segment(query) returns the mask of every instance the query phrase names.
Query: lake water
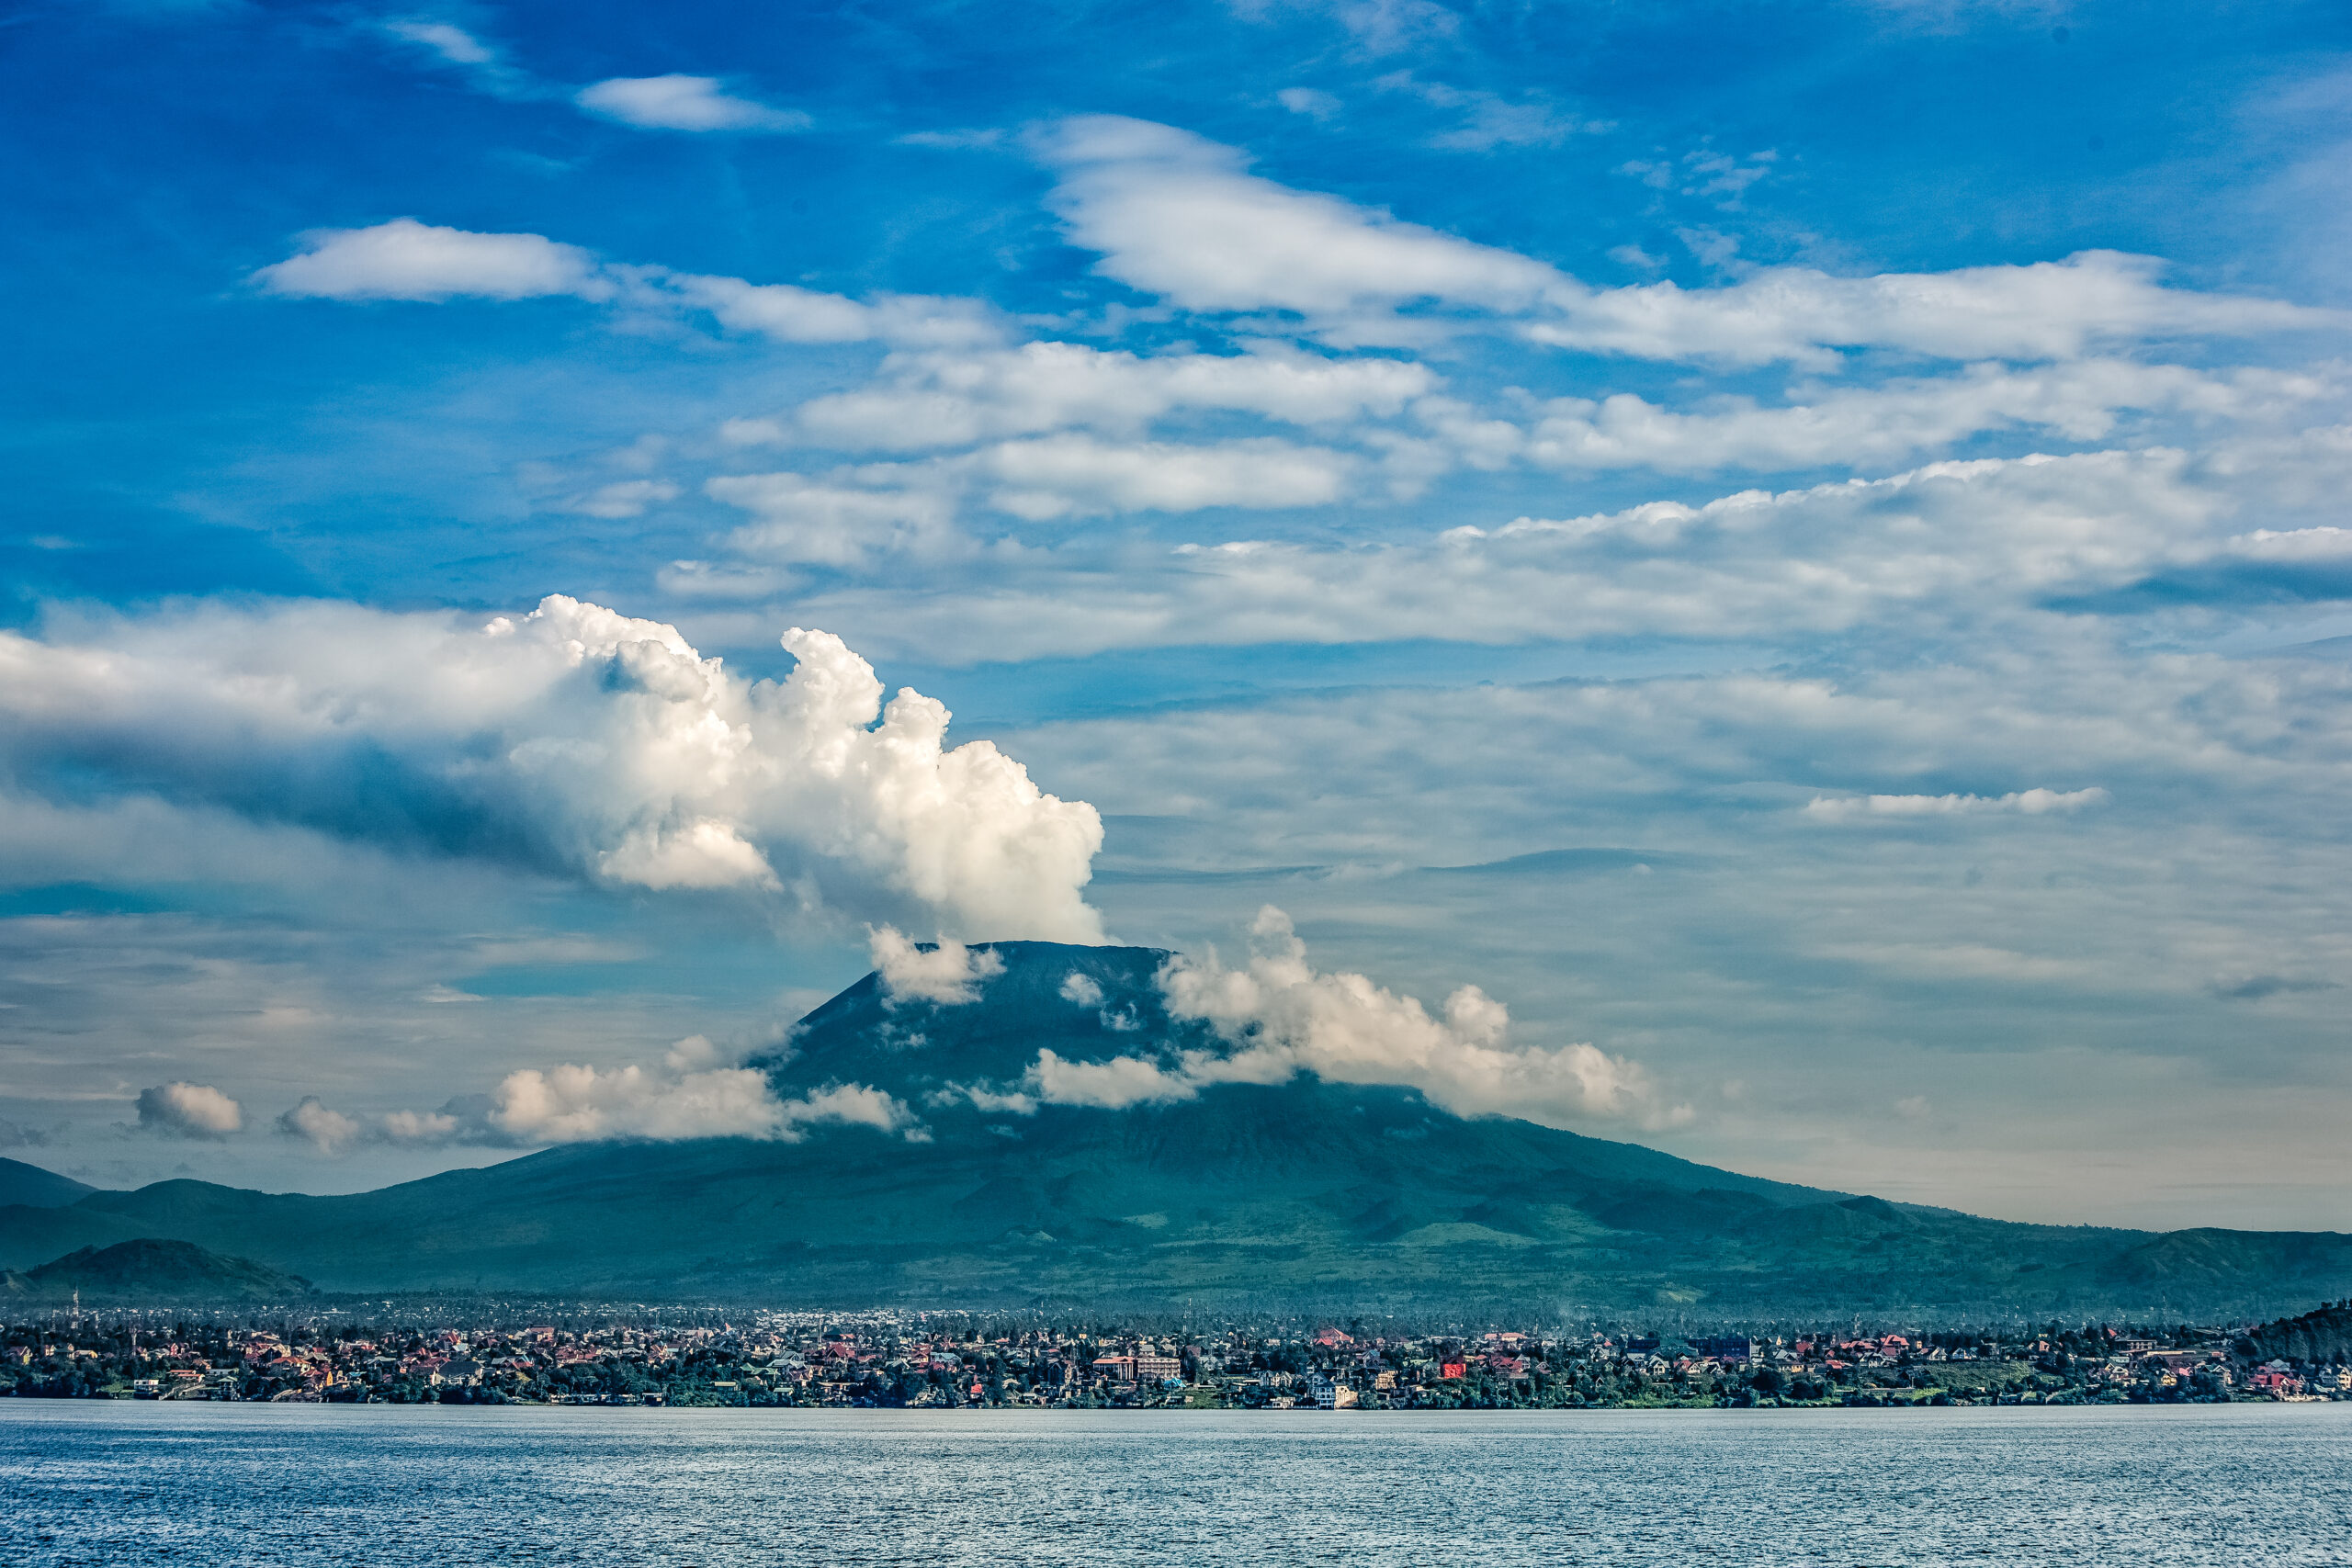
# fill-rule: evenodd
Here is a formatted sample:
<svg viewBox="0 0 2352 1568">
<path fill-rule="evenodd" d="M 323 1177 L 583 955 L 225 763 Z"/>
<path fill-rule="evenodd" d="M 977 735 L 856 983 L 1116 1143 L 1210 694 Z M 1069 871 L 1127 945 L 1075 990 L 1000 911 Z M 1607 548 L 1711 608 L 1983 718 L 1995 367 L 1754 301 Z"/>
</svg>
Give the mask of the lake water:
<svg viewBox="0 0 2352 1568">
<path fill-rule="evenodd" d="M 15 1564 L 827 1564 L 1581 1563 L 2204 1565 L 2352 1563 L 2352 1404 L 2151 1408 L 1493 1414 L 927 1413 L 305 1406 L 0 1400 L 0 1562 Z"/>
</svg>

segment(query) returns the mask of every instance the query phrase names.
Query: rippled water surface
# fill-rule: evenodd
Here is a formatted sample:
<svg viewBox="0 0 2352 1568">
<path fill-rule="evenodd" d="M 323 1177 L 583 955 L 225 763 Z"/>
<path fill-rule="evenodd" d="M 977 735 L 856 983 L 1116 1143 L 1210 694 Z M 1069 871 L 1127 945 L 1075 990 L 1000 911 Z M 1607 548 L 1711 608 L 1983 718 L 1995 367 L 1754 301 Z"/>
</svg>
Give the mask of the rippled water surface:
<svg viewBox="0 0 2352 1568">
<path fill-rule="evenodd" d="M 0 1562 L 31 1564 L 555 1564 L 1339 1562 L 1399 1564 L 1733 1562 L 1744 1564 L 2352 1564 L 2352 1404 L 2116 1409 L 1495 1414 L 1001 1414 L 217 1405 L 0 1401 Z"/>
</svg>

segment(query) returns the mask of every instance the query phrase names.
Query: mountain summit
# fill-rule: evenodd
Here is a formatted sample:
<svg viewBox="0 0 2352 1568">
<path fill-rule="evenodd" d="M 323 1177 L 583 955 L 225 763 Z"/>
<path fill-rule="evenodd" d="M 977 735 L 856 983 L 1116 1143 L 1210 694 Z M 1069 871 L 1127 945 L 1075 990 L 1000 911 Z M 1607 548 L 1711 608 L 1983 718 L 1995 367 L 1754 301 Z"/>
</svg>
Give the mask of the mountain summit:
<svg viewBox="0 0 2352 1568">
<path fill-rule="evenodd" d="M 888 1113 L 797 1126 L 796 1139 L 576 1145 L 355 1196 L 267 1195 L 186 1180 L 85 1196 L 62 1208 L 0 1207 L 0 1266 L 28 1267 L 67 1248 L 142 1237 L 180 1238 L 345 1290 L 492 1290 L 659 1299 L 723 1296 L 831 1305 L 1173 1304 L 1374 1310 L 1501 1303 L 1607 1313 L 1680 1311 L 1698 1317 L 1898 1309 L 1954 1316 L 1981 1312 L 2130 1312 L 2165 1299 L 2176 1311 L 2263 1313 L 2328 1292 L 2352 1269 L 2352 1239 L 2332 1233 L 2139 1232 L 2010 1224 L 1741 1176 L 1646 1149 L 1499 1116 L 1453 1115 L 1411 1089 L 1328 1082 L 1303 1072 L 1276 1083 L 1178 1080 L 1186 1054 L 1218 1048 L 1206 1026 L 1170 1015 L 1159 978 L 1171 955 L 1159 950 L 1009 942 L 944 955 L 911 950 L 901 976 L 871 975 L 808 1014 L 784 1046 L 755 1062 L 781 1098 L 815 1103 L 855 1087 Z"/>
<path fill-rule="evenodd" d="M 1214 1049 L 1218 1043 L 1205 1025 L 1171 1016 L 1158 977 L 1176 954 L 1164 949 L 1117 946 L 1084 947 L 1040 942 L 1007 942 L 969 948 L 964 977 L 946 973 L 920 977 L 899 989 L 877 970 L 805 1016 L 783 1050 L 751 1064 L 765 1068 L 782 1094 L 842 1083 L 869 1084 L 922 1107 L 927 1118 L 971 1100 L 956 1090 L 974 1085 L 1013 1093 L 1045 1051 L 1062 1062 L 1097 1065 L 1123 1058 L 1174 1066 L 1182 1051 Z M 929 947 L 915 950 L 916 964 L 939 953 Z"/>
</svg>

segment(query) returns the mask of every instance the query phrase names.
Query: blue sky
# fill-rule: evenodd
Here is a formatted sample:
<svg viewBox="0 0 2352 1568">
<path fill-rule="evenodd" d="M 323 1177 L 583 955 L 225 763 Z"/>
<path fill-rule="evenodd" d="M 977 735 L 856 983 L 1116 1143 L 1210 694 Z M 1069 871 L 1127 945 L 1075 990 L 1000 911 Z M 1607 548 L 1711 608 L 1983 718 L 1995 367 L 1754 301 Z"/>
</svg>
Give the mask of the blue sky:
<svg viewBox="0 0 2352 1568">
<path fill-rule="evenodd" d="M 2346 153 L 2352 23 L 2331 6 L 1870 4 L 1493 6 L 1366 4 L 801 8 L 134 5 L 20 7 L 6 28 L 10 490 L 0 863 L 0 1150 L 116 1184 L 175 1173 L 306 1190 L 364 1186 L 558 1138 L 710 1129 L 673 1113 L 871 962 L 870 936 L 1114 938 L 1258 958 L 1261 1003 L 1324 1021 L 1296 1060 L 1769 1174 L 2021 1217 L 2340 1227 L 2352 707 Z M 524 1120 L 514 1074 L 576 1087 L 575 1116 Z M 1427 1010 L 1321 1013 L 1352 973 Z M 874 728 L 863 670 L 926 695 Z M 1447 1012 L 1465 985 L 1510 1013 Z"/>
</svg>

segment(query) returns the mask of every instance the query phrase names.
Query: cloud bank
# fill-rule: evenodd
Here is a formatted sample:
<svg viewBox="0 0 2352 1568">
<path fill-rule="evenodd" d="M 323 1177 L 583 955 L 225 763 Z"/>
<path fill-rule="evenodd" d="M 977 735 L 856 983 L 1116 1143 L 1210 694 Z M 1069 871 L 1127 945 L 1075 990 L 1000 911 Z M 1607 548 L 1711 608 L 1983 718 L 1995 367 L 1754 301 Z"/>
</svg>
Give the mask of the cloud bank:
<svg viewBox="0 0 2352 1568">
<path fill-rule="evenodd" d="M 1669 1102 L 1642 1066 L 1582 1043 L 1550 1049 L 1510 1043 L 1508 1010 L 1473 985 L 1459 987 L 1434 1015 L 1417 998 L 1383 988 L 1360 973 L 1316 971 L 1283 911 L 1267 905 L 1252 923 L 1250 959 L 1239 968 L 1224 967 L 1213 952 L 1204 960 L 1176 955 L 1158 976 L 1166 1007 L 1173 1019 L 1206 1023 L 1227 1048 L 1186 1050 L 1159 1058 L 1127 1055 L 1099 1061 L 1072 1060 L 1043 1048 L 1016 1086 L 964 1085 L 946 1092 L 987 1111 L 1028 1114 L 1047 1104 L 1114 1110 L 1193 1099 L 1210 1086 L 1229 1083 L 1278 1084 L 1306 1071 L 1331 1082 L 1411 1087 L 1456 1115 L 1502 1114 L 1553 1124 L 1619 1119 L 1657 1129 L 1690 1120 L 1689 1107 Z M 1089 1007 L 1101 1001 L 1100 988 L 1074 974 L 1062 988 L 1064 999 Z"/>
<path fill-rule="evenodd" d="M 1044 794 L 1019 763 L 985 741 L 946 747 L 947 709 L 908 689 L 888 701 L 871 667 L 829 633 L 794 628 L 782 640 L 798 662 L 784 681 L 746 681 L 698 654 L 673 628 L 558 595 L 526 615 L 478 620 L 311 604 L 107 621 L 66 629 L 48 640 L 0 635 L 0 756 L 19 788 L 38 795 L 45 778 L 107 779 L 113 789 L 407 849 L 490 860 L 622 888 L 733 891 L 872 918 L 918 919 L 947 933 L 1097 942 L 1102 922 L 1081 895 L 1102 832 L 1092 807 Z"/>
<path fill-rule="evenodd" d="M 1285 914 L 1268 905 L 1252 924 L 1250 959 L 1239 968 L 1179 956 L 1163 972 L 1160 982 L 1172 1015 L 1205 1021 L 1238 1050 L 1213 1069 L 1220 1076 L 1245 1077 L 1286 1066 L 1338 1082 L 1408 1085 L 1458 1115 L 1503 1114 L 1545 1122 L 1597 1117 L 1630 1120 L 1654 1128 L 1689 1119 L 1688 1108 L 1668 1104 L 1644 1067 L 1581 1043 L 1551 1049 L 1510 1043 L 1508 1010 L 1473 985 L 1453 991 L 1435 1017 L 1417 999 L 1378 987 L 1362 974 L 1317 971 Z"/>
<path fill-rule="evenodd" d="M 2239 533 L 2252 485 L 2220 482 L 2212 460 L 2159 448 L 1931 463 L 1880 479 L 1737 491 L 1699 503 L 1653 501 L 1606 513 L 1454 526 L 1435 535 L 1366 542 L 1253 537 L 1155 548 L 1123 539 L 1054 552 L 978 554 L 954 568 L 959 581 L 989 592 L 921 593 L 928 650 L 1009 658 L 1166 643 L 1362 642 L 1412 638 L 1501 643 L 1645 636 L 1709 639 L 1810 637 L 1863 627 L 1898 627 L 1914 637 L 1951 621 L 2021 615 L 2052 597 L 2118 592 L 2164 571 L 2223 572 L 2260 560 L 2278 573 L 2338 571 L 2348 551 L 2339 536 Z M 838 620 L 881 628 L 909 624 L 918 592 L 882 581 L 842 584 L 799 600 Z M 2259 481 L 2268 488 L 2294 470 L 2280 460 Z M 1080 569 L 1090 573 L 1086 594 L 1068 592 Z"/>
<path fill-rule="evenodd" d="M 336 1157 L 366 1144 L 414 1147 L 473 1146 L 534 1148 L 582 1143 L 665 1142 L 729 1137 L 798 1143 L 812 1126 L 865 1126 L 886 1134 L 921 1136 L 915 1116 L 904 1103 L 882 1090 L 861 1085 L 831 1085 L 790 1100 L 777 1096 L 763 1072 L 741 1067 L 679 1071 L 674 1062 L 658 1070 L 629 1065 L 613 1070 L 574 1064 L 510 1072 L 490 1094 L 458 1098 L 435 1112 L 395 1111 L 370 1118 L 345 1114 L 309 1096 L 277 1120 L 279 1133 L 302 1139 L 322 1155 Z"/>
</svg>

